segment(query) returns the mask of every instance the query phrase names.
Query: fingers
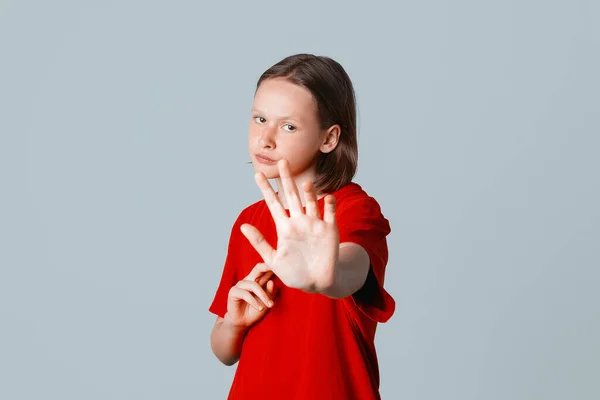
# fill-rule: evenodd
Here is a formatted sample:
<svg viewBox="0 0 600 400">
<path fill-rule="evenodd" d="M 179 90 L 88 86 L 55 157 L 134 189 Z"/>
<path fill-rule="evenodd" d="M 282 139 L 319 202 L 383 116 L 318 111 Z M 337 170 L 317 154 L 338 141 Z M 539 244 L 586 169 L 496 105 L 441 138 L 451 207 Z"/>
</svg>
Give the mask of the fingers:
<svg viewBox="0 0 600 400">
<path fill-rule="evenodd" d="M 315 218 L 320 219 L 320 215 L 318 205 L 318 201 L 316 192 L 312 183 L 307 181 L 304 185 L 304 195 L 306 203 L 306 215 Z"/>
<path fill-rule="evenodd" d="M 271 271 L 269 271 L 265 273 L 257 279 L 255 281 L 262 287 L 272 278 L 273 274 L 273 272 Z"/>
<path fill-rule="evenodd" d="M 246 276 L 245 280 L 256 281 L 262 288 L 265 284 L 272 276 L 273 272 L 267 264 L 263 263 L 257 263 L 250 273 Z"/>
<path fill-rule="evenodd" d="M 249 224 L 243 224 L 240 228 L 244 235 L 266 263 L 271 265 L 271 261 L 275 253 L 275 251 L 266 240 L 262 234 L 253 226 Z"/>
<path fill-rule="evenodd" d="M 232 287 L 231 292 L 232 297 L 244 300 L 258 311 L 263 311 L 265 306 L 269 307 L 273 307 L 273 302 L 269 296 L 257 282 L 252 281 L 242 280 Z"/>
<path fill-rule="evenodd" d="M 298 188 L 290 170 L 290 165 L 287 160 L 283 159 L 276 164 L 279 169 L 279 176 L 281 179 L 281 183 L 283 186 L 283 191 L 287 200 L 290 211 L 290 217 L 294 217 L 303 214 L 302 205 L 302 201 L 300 201 L 300 195 L 298 192 Z"/>
<path fill-rule="evenodd" d="M 285 210 L 279 200 L 278 196 L 273 190 L 265 175 L 261 172 L 255 173 L 255 180 L 261 191 L 273 218 L 276 222 L 279 220 L 288 218 L 287 214 Z"/>
<path fill-rule="evenodd" d="M 265 307 L 263 303 L 256 298 L 251 293 L 236 286 L 235 286 L 230 289 L 230 295 L 232 299 L 237 300 L 243 300 L 251 306 L 258 311 L 263 311 Z"/>
<path fill-rule="evenodd" d="M 336 210 L 336 200 L 334 196 L 332 195 L 328 195 L 325 197 L 324 212 L 324 216 L 323 220 L 328 223 L 332 224 L 336 224 L 336 218 L 335 214 Z"/>
</svg>

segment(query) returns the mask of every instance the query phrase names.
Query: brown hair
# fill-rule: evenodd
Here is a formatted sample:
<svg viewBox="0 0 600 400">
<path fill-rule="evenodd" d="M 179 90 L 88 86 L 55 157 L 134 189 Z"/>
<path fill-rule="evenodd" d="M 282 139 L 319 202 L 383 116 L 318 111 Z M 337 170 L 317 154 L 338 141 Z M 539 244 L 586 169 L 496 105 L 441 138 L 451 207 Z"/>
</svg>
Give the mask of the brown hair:
<svg viewBox="0 0 600 400">
<path fill-rule="evenodd" d="M 317 102 L 318 118 L 321 123 L 321 128 L 326 129 L 336 124 L 340 124 L 341 130 L 338 143 L 335 149 L 329 153 L 321 153 L 318 157 L 314 185 L 318 193 L 331 193 L 351 182 L 356 172 L 358 157 L 356 111 L 356 98 L 352 83 L 344 68 L 336 61 L 328 57 L 309 54 L 296 54 L 285 58 L 268 69 L 260 77 L 256 86 L 256 91 L 264 80 L 274 78 L 284 78 L 309 90 Z"/>
</svg>

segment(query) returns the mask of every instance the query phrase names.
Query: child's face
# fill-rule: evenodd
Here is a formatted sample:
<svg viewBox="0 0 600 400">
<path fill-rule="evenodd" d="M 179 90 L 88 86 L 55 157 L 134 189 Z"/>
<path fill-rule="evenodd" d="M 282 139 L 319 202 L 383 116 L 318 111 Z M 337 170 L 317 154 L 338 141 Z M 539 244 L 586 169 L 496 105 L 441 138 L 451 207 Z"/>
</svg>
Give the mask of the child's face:
<svg viewBox="0 0 600 400">
<path fill-rule="evenodd" d="M 255 94 L 249 130 L 249 151 L 255 170 L 263 172 L 268 179 L 278 178 L 279 174 L 276 162 L 281 159 L 286 159 L 289 163 L 293 175 L 298 175 L 312 169 L 314 174 L 315 163 L 324 138 L 324 132 L 321 128 L 317 116 L 317 105 L 311 93 L 306 89 L 282 78 L 274 78 L 263 81 Z M 273 163 L 260 157 L 261 155 L 274 161 Z"/>
</svg>

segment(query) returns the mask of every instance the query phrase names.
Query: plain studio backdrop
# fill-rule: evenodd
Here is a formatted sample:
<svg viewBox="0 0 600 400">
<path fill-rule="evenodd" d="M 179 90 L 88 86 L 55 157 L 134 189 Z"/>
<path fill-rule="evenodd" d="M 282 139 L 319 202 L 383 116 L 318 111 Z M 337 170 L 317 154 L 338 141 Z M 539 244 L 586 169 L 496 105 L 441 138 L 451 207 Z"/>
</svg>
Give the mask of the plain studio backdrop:
<svg viewBox="0 0 600 400">
<path fill-rule="evenodd" d="M 255 81 L 264 70 L 287 55 L 302 52 L 331 56 L 345 66 L 355 85 L 359 111 L 359 168 L 355 180 L 379 201 L 392 226 L 386 286 L 398 304 L 390 322 L 379 325 L 376 340 L 381 370 L 381 392 L 384 399 L 465 400 L 598 399 L 600 364 L 600 136 L 600 3 L 596 1 L 513 1 L 345 2 L 282 2 L 12 1 L 0 2 L 0 398 L 4 400 L 71 399 L 225 399 L 235 370 L 221 365 L 210 351 L 209 337 L 215 318 L 208 310 L 222 271 L 231 226 L 241 209 L 260 199 L 247 153 L 247 133 Z"/>
</svg>

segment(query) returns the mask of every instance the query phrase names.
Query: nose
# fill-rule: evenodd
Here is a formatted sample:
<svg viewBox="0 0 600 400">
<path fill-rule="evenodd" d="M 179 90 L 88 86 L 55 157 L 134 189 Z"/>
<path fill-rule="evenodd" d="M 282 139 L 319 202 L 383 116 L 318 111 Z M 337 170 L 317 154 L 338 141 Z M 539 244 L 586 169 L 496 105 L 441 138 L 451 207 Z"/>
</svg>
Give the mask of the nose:
<svg viewBox="0 0 600 400">
<path fill-rule="evenodd" d="M 267 126 L 262 131 L 259 137 L 259 142 L 261 147 L 270 148 L 274 148 L 275 146 L 275 138 L 276 128 Z"/>
</svg>

